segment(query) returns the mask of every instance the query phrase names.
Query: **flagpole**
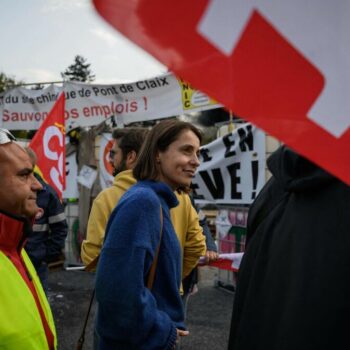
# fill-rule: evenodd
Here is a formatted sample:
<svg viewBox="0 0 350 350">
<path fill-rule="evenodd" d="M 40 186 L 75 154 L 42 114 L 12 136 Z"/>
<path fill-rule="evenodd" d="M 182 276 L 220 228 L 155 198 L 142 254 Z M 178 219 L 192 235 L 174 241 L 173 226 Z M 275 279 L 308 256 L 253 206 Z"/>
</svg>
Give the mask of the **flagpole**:
<svg viewBox="0 0 350 350">
<path fill-rule="evenodd" d="M 52 81 L 50 82 L 43 82 L 27 83 L 22 83 L 10 85 L 8 85 L 9 89 L 16 88 L 14 87 L 26 86 L 41 85 L 58 84 L 62 84 L 66 82 L 64 81 Z"/>
<path fill-rule="evenodd" d="M 234 130 L 233 118 L 233 114 L 231 110 L 229 112 L 229 120 L 228 131 L 231 132 Z"/>
</svg>

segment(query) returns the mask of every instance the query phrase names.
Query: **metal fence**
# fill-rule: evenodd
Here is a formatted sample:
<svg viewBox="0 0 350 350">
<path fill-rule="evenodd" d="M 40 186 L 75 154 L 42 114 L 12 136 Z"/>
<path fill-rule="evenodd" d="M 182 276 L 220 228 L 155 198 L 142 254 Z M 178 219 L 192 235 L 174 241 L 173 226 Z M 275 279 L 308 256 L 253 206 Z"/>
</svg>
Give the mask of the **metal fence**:
<svg viewBox="0 0 350 350">
<path fill-rule="evenodd" d="M 79 231 L 78 206 L 78 199 L 73 201 L 68 201 L 65 207 L 65 212 L 68 224 L 68 233 L 66 241 L 64 250 L 65 254 L 65 266 L 78 266 L 82 264 L 80 257 L 80 247 L 83 239 L 83 235 Z"/>
</svg>

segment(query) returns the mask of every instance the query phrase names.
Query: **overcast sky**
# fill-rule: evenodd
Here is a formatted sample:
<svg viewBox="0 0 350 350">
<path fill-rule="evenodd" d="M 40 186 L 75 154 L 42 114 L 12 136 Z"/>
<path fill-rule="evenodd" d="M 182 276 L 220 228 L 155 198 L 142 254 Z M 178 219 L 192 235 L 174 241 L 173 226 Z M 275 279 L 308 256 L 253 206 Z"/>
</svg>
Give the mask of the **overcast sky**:
<svg viewBox="0 0 350 350">
<path fill-rule="evenodd" d="M 124 37 L 113 29 L 99 17 L 93 8 L 90 0 L 1 0 L 0 22 L 2 47 L 0 62 L 0 71 L 13 77 L 17 80 L 23 80 L 27 83 L 53 81 L 61 80 L 60 73 L 73 63 L 75 55 L 79 54 L 85 57 L 90 64 L 92 72 L 96 75 L 95 83 L 115 83 L 139 80 L 156 76 L 166 72 L 166 68 L 145 52 L 131 43 Z"/>
</svg>

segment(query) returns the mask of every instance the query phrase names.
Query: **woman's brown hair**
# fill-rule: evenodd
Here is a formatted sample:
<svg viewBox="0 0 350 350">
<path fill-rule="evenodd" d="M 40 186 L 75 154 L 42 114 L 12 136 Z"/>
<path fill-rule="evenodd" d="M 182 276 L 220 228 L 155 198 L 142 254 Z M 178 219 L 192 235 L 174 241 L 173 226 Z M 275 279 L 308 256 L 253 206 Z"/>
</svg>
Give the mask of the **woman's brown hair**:
<svg viewBox="0 0 350 350">
<path fill-rule="evenodd" d="M 168 120 L 164 120 L 155 125 L 149 133 L 141 149 L 135 166 L 132 173 L 137 180 L 157 180 L 159 177 L 159 173 L 156 161 L 157 153 L 166 151 L 170 144 L 177 140 L 180 134 L 184 131 L 188 130 L 193 132 L 198 138 L 201 143 L 202 139 L 202 134 L 195 126 L 190 123 L 172 119 Z"/>
</svg>

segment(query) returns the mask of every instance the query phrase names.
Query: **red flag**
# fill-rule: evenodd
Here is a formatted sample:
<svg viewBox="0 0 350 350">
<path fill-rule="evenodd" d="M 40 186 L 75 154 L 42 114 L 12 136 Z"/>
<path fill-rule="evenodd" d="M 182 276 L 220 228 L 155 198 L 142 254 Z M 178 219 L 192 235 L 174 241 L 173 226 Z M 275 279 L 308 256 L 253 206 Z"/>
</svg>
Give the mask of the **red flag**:
<svg viewBox="0 0 350 350">
<path fill-rule="evenodd" d="M 165 3 L 161 0 L 134 0 L 126 2 L 121 0 L 93 0 L 97 11 L 119 31 L 149 52 L 182 78 L 223 104 L 239 116 L 250 121 L 281 140 L 350 185 L 350 164 L 348 157 L 350 150 L 350 106 L 349 102 L 350 80 L 350 42 L 345 35 L 350 29 L 348 18 L 350 9 L 346 2 L 322 2 L 311 0 L 306 5 L 304 0 L 281 1 L 277 0 L 242 1 L 232 0 L 200 0 L 196 1 L 180 0 Z"/>
<path fill-rule="evenodd" d="M 62 198 L 62 193 L 65 188 L 65 160 L 66 156 L 65 149 L 65 130 L 64 123 L 65 101 L 65 97 L 63 93 L 61 93 L 50 112 L 31 141 L 29 147 L 34 150 L 37 156 L 37 167 L 41 176 L 49 184 L 56 190 L 60 198 Z"/>
<path fill-rule="evenodd" d="M 228 259 L 217 259 L 219 260 L 208 262 L 210 263 L 199 262 L 198 266 L 210 266 L 219 268 L 219 269 L 231 271 L 238 272 L 239 268 L 234 268 L 232 265 L 232 260 Z"/>
</svg>

